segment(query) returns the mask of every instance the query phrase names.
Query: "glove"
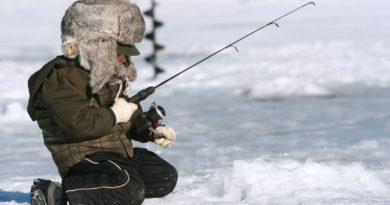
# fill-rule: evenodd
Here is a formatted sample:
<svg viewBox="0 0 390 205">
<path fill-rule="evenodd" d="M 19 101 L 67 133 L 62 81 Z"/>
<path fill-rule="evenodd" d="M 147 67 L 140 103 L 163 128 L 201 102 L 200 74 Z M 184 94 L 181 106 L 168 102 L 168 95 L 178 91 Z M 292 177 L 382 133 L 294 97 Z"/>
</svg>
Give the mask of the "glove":
<svg viewBox="0 0 390 205">
<path fill-rule="evenodd" d="M 160 126 L 156 128 L 156 131 L 163 136 L 160 137 L 162 138 L 158 138 L 154 140 L 154 143 L 159 145 L 164 148 L 166 148 L 170 146 L 172 142 L 176 139 L 176 135 L 175 131 L 171 128 L 166 126 Z"/>
<path fill-rule="evenodd" d="M 129 121 L 131 117 L 138 108 L 138 105 L 136 104 L 127 102 L 124 98 L 118 98 L 110 109 L 111 109 L 113 113 L 116 120 L 116 124 L 125 122 Z"/>
</svg>

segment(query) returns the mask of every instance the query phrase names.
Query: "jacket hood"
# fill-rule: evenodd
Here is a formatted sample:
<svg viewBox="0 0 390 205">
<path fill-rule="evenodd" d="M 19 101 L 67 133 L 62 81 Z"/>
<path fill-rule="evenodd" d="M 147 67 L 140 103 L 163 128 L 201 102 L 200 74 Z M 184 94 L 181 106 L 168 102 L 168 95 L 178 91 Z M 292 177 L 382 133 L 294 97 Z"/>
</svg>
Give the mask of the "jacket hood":
<svg viewBox="0 0 390 205">
<path fill-rule="evenodd" d="M 29 98 L 27 110 L 30 117 L 34 122 L 35 120 L 35 112 L 33 106 L 34 103 L 36 99 L 36 96 L 38 92 L 42 86 L 44 81 L 45 81 L 52 70 L 52 69 L 57 68 L 63 67 L 69 65 L 69 63 L 73 64 L 77 66 L 76 60 L 74 60 L 68 59 L 63 56 L 59 56 L 54 59 L 46 64 L 41 69 L 36 72 L 29 78 L 28 83 L 29 93 L 30 97 Z"/>
</svg>

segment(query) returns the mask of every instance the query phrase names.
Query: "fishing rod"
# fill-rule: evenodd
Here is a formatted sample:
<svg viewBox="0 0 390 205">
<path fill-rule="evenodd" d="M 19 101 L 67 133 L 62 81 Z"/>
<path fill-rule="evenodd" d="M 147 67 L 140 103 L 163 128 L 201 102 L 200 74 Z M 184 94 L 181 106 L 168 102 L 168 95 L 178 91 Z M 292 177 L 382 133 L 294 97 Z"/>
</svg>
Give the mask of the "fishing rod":
<svg viewBox="0 0 390 205">
<path fill-rule="evenodd" d="M 138 103 L 154 93 L 156 89 L 182 74 L 187 71 L 218 54 L 226 49 L 233 47 L 234 48 L 238 51 L 238 50 L 235 45 L 237 43 L 243 40 L 261 30 L 269 26 L 274 25 L 277 27 L 279 27 L 278 21 L 295 12 L 309 5 L 316 5 L 315 2 L 311 1 L 285 14 L 266 24 L 249 33 L 229 44 L 197 62 L 165 80 L 155 86 L 151 86 L 144 89 L 140 91 L 136 94 L 127 100 L 134 103 Z"/>
</svg>

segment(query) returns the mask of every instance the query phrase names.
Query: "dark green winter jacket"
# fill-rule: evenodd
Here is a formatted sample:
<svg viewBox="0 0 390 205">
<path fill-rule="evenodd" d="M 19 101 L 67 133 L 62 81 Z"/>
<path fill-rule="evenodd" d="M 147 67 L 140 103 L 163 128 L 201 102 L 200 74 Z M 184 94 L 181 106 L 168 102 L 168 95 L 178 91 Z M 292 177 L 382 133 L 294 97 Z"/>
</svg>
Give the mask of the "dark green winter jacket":
<svg viewBox="0 0 390 205">
<path fill-rule="evenodd" d="M 107 83 L 98 93 L 92 94 L 88 85 L 89 72 L 85 70 L 78 64 L 78 60 L 73 60 L 60 56 L 45 65 L 43 68 L 31 76 L 28 82 L 30 97 L 28 105 L 28 112 L 32 120 L 36 120 L 42 131 L 45 145 L 51 153 L 61 176 L 64 177 L 70 168 L 82 160 L 87 155 L 99 151 L 109 151 L 121 153 L 125 157 L 132 157 L 133 152 L 131 139 L 128 139 L 127 133 L 131 125 L 131 120 L 127 123 L 122 123 L 115 125 L 113 115 L 109 108 L 113 103 L 120 86 Z"/>
</svg>

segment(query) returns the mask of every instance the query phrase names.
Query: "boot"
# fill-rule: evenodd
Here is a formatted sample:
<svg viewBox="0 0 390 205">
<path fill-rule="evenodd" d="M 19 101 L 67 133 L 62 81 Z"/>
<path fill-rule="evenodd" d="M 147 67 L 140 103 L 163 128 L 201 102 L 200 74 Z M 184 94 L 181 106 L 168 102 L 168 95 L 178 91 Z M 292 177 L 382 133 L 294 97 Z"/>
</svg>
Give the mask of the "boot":
<svg viewBox="0 0 390 205">
<path fill-rule="evenodd" d="M 53 182 L 49 180 L 41 179 L 35 179 L 30 191 L 31 197 L 31 205 L 60 205 L 64 204 L 63 201 L 63 193 L 61 184 L 57 182 Z"/>
</svg>

